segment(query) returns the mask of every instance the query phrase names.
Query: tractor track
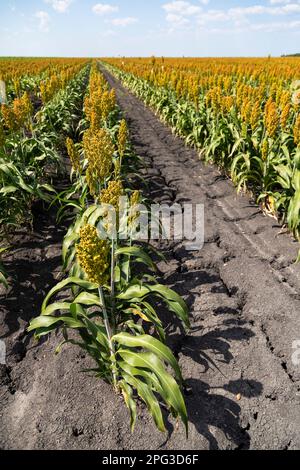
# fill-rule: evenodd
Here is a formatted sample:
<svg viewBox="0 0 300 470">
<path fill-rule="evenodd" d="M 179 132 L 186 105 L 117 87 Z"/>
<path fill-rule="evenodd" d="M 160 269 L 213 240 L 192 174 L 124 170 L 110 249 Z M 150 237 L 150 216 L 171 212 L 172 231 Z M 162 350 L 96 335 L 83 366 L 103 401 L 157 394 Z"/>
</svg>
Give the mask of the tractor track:
<svg viewBox="0 0 300 470">
<path fill-rule="evenodd" d="M 192 333 L 181 341 L 182 350 L 178 353 L 184 371 L 198 370 L 185 354 L 186 344 L 196 338 L 201 349 L 201 338 L 207 330 L 213 335 L 220 326 L 219 322 L 215 325 L 215 316 L 226 319 L 220 323 L 230 328 L 234 324 L 243 331 L 231 340 L 229 332 L 227 346 L 238 351 L 233 357 L 235 373 L 240 373 L 241 387 L 250 380 L 256 381 L 256 391 L 247 404 L 241 401 L 241 413 L 237 420 L 251 422 L 251 407 L 262 409 L 256 413 L 264 415 L 269 435 L 258 439 L 257 435 L 263 435 L 263 431 L 251 425 L 248 431 L 249 439 L 237 444 L 237 448 L 286 448 L 286 430 L 281 438 L 277 423 L 272 424 L 275 402 L 283 421 L 289 421 L 294 411 L 294 437 L 289 435 L 289 449 L 293 445 L 299 448 L 300 442 L 296 430 L 300 423 L 300 367 L 292 364 L 292 344 L 300 335 L 300 267 L 293 263 L 297 255 L 298 246 L 289 235 L 280 235 L 280 228 L 275 220 L 264 216 L 254 204 L 250 203 L 247 197 L 237 196 L 231 182 L 221 176 L 217 170 L 200 162 L 196 151 L 188 148 L 148 109 L 110 74 L 104 71 L 105 76 L 117 91 L 118 102 L 129 123 L 134 149 L 144 160 L 151 173 L 151 167 L 159 171 L 162 187 L 172 189 L 176 196 L 170 203 L 183 201 L 205 204 L 205 247 L 199 252 L 185 252 L 182 246 L 171 249 L 170 258 L 178 262 L 181 270 L 172 276 L 172 283 L 189 302 L 189 295 L 194 287 L 189 284 L 188 274 L 200 269 L 205 273 L 212 272 L 227 298 L 214 300 L 214 287 L 205 292 L 205 279 L 199 279 L 199 297 L 189 303 L 193 317 Z M 204 374 L 193 376 L 191 380 L 204 379 L 208 386 L 214 381 L 222 378 L 222 373 L 232 382 L 232 366 L 229 360 L 226 366 L 212 367 Z M 233 346 L 234 341 L 241 341 L 244 334 L 247 338 L 243 348 Z M 228 301 L 235 304 L 234 308 L 225 306 Z M 194 316 L 196 308 L 204 313 Z M 193 331 L 194 327 L 200 327 L 200 334 Z M 201 305 L 201 297 L 210 307 Z M 213 363 L 214 349 L 212 343 L 208 348 L 213 351 L 212 358 Z M 210 446 L 224 448 L 216 442 Z M 221 304 L 215 309 L 214 302 Z M 235 390 L 239 399 L 238 385 Z"/>
<path fill-rule="evenodd" d="M 115 396 L 110 386 L 79 372 L 93 365 L 81 352 L 68 347 L 57 357 L 54 352 L 60 338 L 54 335 L 44 344 L 38 345 L 20 330 L 19 341 L 25 345 L 25 353 L 9 363 L 0 388 L 0 447 L 6 449 L 108 449 L 127 450 L 146 449 L 187 450 L 222 449 L 300 449 L 300 367 L 292 363 L 292 343 L 300 338 L 300 267 L 293 264 L 299 246 L 287 235 L 279 235 L 280 228 L 274 220 L 264 217 L 246 197 L 237 196 L 230 182 L 222 177 L 214 167 L 203 165 L 194 150 L 185 147 L 158 118 L 106 71 L 102 70 L 109 82 L 116 90 L 118 102 L 128 122 L 134 151 L 144 159 L 145 167 L 141 172 L 147 182 L 148 194 L 154 202 L 170 203 L 186 201 L 205 204 L 205 245 L 200 252 L 187 251 L 181 242 L 164 241 L 157 244 L 169 261 L 158 263 L 164 283 L 183 295 L 189 306 L 192 326 L 187 335 L 167 312 L 162 312 L 170 346 L 179 360 L 186 383 L 185 395 L 190 421 L 190 437 L 186 440 L 184 429 L 168 418 L 168 436 L 163 435 L 156 430 L 145 408 L 139 404 L 139 417 L 134 435 L 130 435 L 128 413 L 120 397 Z M 55 267 L 49 266 L 49 276 L 60 271 L 57 257 Z M 60 248 L 60 241 L 56 240 L 56 250 Z M 16 326 L 11 334 L 9 338 L 16 334 Z M 5 309 L 5 299 L 0 305 Z"/>
</svg>

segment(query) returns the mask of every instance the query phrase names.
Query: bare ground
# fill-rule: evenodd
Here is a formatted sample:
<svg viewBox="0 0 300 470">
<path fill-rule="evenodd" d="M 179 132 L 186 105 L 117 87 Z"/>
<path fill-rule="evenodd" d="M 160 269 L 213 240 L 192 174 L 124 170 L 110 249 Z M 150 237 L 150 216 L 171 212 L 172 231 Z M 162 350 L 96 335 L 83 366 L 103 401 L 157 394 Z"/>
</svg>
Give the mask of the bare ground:
<svg viewBox="0 0 300 470">
<path fill-rule="evenodd" d="M 288 234 L 280 234 L 280 228 L 274 220 L 264 217 L 248 198 L 237 196 L 231 183 L 220 175 L 215 168 L 201 164 L 195 151 L 188 149 L 137 99 L 106 72 L 108 80 L 116 89 L 119 103 L 129 123 L 134 149 L 145 161 L 144 175 L 149 184 L 152 199 L 161 202 L 182 202 L 205 203 L 205 246 L 200 252 L 187 251 L 180 243 L 160 243 L 170 262 L 159 264 L 166 283 L 184 296 L 190 306 L 192 330 L 186 337 L 178 325 L 173 325 L 170 317 L 165 317 L 170 345 L 178 357 L 187 383 L 186 398 L 190 422 L 190 438 L 186 440 L 183 428 L 176 429 L 175 423 L 168 418 L 168 435 L 161 435 L 154 427 L 145 409 L 140 405 L 140 415 L 134 435 L 130 435 L 127 411 L 120 397 L 115 396 L 109 386 L 79 372 L 92 363 L 79 351 L 67 347 L 58 357 L 53 355 L 60 338 L 53 336 L 40 346 L 24 333 L 28 320 L 39 313 L 42 297 L 60 275 L 60 251 L 64 228 L 57 231 L 53 214 L 40 219 L 36 235 L 24 237 L 17 250 L 8 260 L 17 275 L 8 297 L 0 297 L 0 318 L 1 336 L 7 346 L 9 364 L 0 368 L 0 447 L 6 449 L 167 449 L 171 450 L 234 449 L 300 449 L 300 367 L 292 364 L 293 342 L 300 339 L 300 267 L 293 264 L 299 247 Z"/>
</svg>

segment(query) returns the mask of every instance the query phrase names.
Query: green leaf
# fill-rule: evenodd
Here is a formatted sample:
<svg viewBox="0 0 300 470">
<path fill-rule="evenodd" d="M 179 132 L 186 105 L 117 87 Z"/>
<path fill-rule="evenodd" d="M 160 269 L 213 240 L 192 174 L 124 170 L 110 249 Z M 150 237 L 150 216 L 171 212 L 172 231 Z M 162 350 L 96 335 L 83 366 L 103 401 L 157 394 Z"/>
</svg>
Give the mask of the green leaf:
<svg viewBox="0 0 300 470">
<path fill-rule="evenodd" d="M 149 335 L 133 336 L 129 334 L 125 333 L 121 333 L 116 335 L 112 339 L 112 341 L 117 342 L 120 346 L 124 346 L 132 348 L 140 348 L 147 349 L 158 356 L 161 359 L 170 365 L 171 365 L 175 372 L 177 379 L 182 383 L 182 375 L 178 363 L 170 349 L 165 345 L 158 340 Z"/>
<path fill-rule="evenodd" d="M 133 398 L 133 391 L 130 385 L 124 380 L 123 380 L 119 382 L 120 389 L 121 388 L 126 405 L 128 408 L 130 412 L 131 422 L 131 430 L 133 433 L 135 425 L 137 416 L 136 405 L 136 404 Z"/>
<path fill-rule="evenodd" d="M 178 385 L 175 380 L 164 368 L 162 363 L 156 355 L 152 353 L 137 353 L 127 350 L 119 350 L 118 353 L 125 362 L 134 367 L 149 370 L 156 374 L 159 381 L 164 392 L 164 396 L 169 406 L 175 411 L 176 415 L 180 416 L 186 428 L 186 432 L 188 433 L 188 421 L 186 408 L 182 394 Z"/>
<path fill-rule="evenodd" d="M 3 273 L 1 271 L 0 274 L 0 284 L 3 284 L 7 290 L 8 287 L 8 283 Z"/>
<path fill-rule="evenodd" d="M 120 300 L 130 300 L 134 298 L 140 298 L 144 297 L 151 292 L 149 288 L 139 284 L 134 284 L 129 287 L 126 291 L 122 293 L 117 296 Z"/>
<path fill-rule="evenodd" d="M 0 193 L 1 194 L 5 195 L 4 196 L 8 194 L 13 193 L 19 190 L 18 189 L 18 188 L 14 186 L 5 186 L 1 188 Z"/>
<path fill-rule="evenodd" d="M 183 322 L 188 329 L 190 327 L 189 316 L 189 311 L 187 306 L 183 299 L 176 292 L 169 288 L 160 284 L 156 284 L 158 285 L 149 286 L 150 291 L 158 294 L 165 300 L 169 307 L 171 311 L 173 311 Z"/>
<path fill-rule="evenodd" d="M 62 281 L 52 288 L 46 297 L 42 305 L 42 313 L 46 308 L 50 299 L 56 294 L 60 291 L 64 289 L 65 287 L 73 285 L 80 287 L 86 290 L 94 290 L 99 289 L 97 285 L 84 280 L 77 278 L 71 277 Z"/>
<path fill-rule="evenodd" d="M 65 237 L 63 244 L 62 253 L 62 255 L 64 263 L 65 263 L 70 247 L 74 245 L 79 239 L 79 235 L 78 234 L 73 232 L 71 235 Z"/>
<path fill-rule="evenodd" d="M 119 248 L 116 252 L 116 256 L 119 256 L 124 255 L 139 259 L 139 260 L 152 269 L 155 270 L 156 268 L 151 258 L 145 251 L 138 247 L 127 247 L 123 248 Z"/>
<path fill-rule="evenodd" d="M 126 291 L 122 293 L 117 296 L 120 300 L 124 300 L 126 301 L 130 300 L 135 301 L 136 299 L 143 298 L 151 293 L 156 294 L 164 300 L 167 304 L 170 310 L 176 314 L 182 321 L 187 328 L 191 327 L 190 326 L 187 306 L 183 299 L 175 292 L 167 287 L 163 285 L 159 284 L 149 285 L 151 284 L 132 284 Z"/>
<path fill-rule="evenodd" d="M 123 372 L 123 376 L 126 382 L 127 382 L 131 385 L 136 389 L 138 394 L 146 404 L 149 411 L 152 416 L 157 427 L 159 431 L 164 432 L 166 431 L 161 410 L 159 403 L 149 386 L 140 380 L 136 377 L 130 376 Z"/>
<path fill-rule="evenodd" d="M 83 293 L 79 294 L 73 302 L 75 304 L 79 304 L 89 306 L 96 306 L 94 305 L 101 307 L 102 305 L 101 303 L 98 295 L 93 294 L 86 292 L 81 292 Z"/>
<path fill-rule="evenodd" d="M 28 332 L 41 328 L 47 328 L 52 326 L 60 322 L 64 322 L 68 327 L 76 329 L 79 328 L 83 328 L 84 324 L 81 322 L 71 317 L 67 317 L 63 316 L 59 317 L 44 316 L 40 316 L 31 321 L 28 330 Z"/>
<path fill-rule="evenodd" d="M 71 304 L 66 302 L 58 302 L 49 305 L 46 307 L 42 314 L 42 316 L 51 316 L 54 312 L 59 311 L 70 311 L 70 308 Z"/>
</svg>

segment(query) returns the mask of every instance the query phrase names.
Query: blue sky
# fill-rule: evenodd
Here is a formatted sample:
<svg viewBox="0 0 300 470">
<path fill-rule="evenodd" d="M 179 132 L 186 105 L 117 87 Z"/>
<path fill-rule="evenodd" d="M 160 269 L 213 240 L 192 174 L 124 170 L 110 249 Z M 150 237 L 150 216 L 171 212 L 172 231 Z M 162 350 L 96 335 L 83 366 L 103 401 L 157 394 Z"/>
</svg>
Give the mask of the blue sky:
<svg viewBox="0 0 300 470">
<path fill-rule="evenodd" d="M 178 56 L 263 56 L 270 54 L 274 56 L 286 53 L 300 52 L 300 0 L 226 0 L 193 0 L 189 1 L 155 0 L 104 0 L 100 2 L 96 0 L 0 0 L 0 55 L 45 56 L 147 56 L 151 55 Z"/>
</svg>

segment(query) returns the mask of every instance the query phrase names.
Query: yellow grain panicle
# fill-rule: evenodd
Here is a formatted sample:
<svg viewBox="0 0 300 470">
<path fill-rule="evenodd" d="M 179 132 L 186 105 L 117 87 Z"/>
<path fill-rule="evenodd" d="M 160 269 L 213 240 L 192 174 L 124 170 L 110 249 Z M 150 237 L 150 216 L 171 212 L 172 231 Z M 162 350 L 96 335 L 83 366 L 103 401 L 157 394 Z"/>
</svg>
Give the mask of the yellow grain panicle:
<svg viewBox="0 0 300 470">
<path fill-rule="evenodd" d="M 66 140 L 66 144 L 68 155 L 70 159 L 73 168 L 75 172 L 80 173 L 81 173 L 82 170 L 81 165 L 80 156 L 78 151 L 73 140 L 72 139 L 68 137 Z"/>
<path fill-rule="evenodd" d="M 104 129 L 100 129 L 95 132 L 91 129 L 85 132 L 83 139 L 83 145 L 85 156 L 88 161 L 88 167 L 86 175 L 91 195 L 96 196 L 99 191 L 99 185 L 103 185 L 107 177 L 109 176 L 113 161 L 114 147 L 112 139 L 109 133 Z"/>
<path fill-rule="evenodd" d="M 80 232 L 80 242 L 77 246 L 76 250 L 77 254 L 77 258 L 81 267 L 88 277 L 89 281 L 101 286 L 105 285 L 108 281 L 109 275 L 109 258 L 110 248 L 107 240 L 101 240 L 98 236 L 97 229 L 90 225 L 85 225 Z"/>
</svg>

